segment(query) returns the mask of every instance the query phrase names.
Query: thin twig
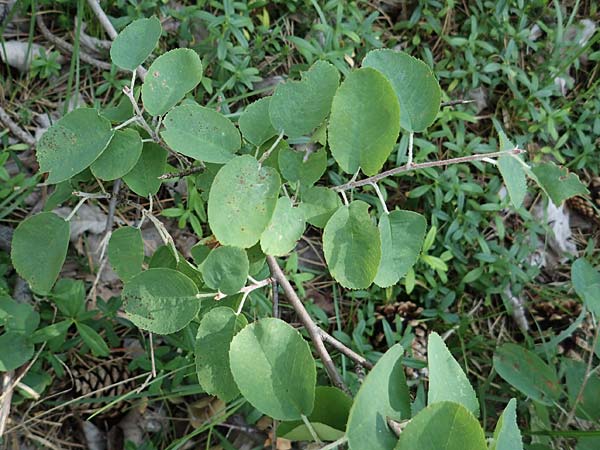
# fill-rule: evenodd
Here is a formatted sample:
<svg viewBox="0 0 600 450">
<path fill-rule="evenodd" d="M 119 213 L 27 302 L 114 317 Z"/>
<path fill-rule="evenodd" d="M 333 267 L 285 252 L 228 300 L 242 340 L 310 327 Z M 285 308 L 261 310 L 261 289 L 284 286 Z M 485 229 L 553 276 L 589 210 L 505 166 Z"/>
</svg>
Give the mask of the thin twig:
<svg viewBox="0 0 600 450">
<path fill-rule="evenodd" d="M 269 149 L 263 153 L 263 154 L 259 160 L 259 164 L 262 165 L 267 158 L 268 160 L 268 158 L 281 141 L 283 137 L 284 133 L 282 130 L 278 137 Z"/>
<path fill-rule="evenodd" d="M 193 167 L 176 172 L 172 173 L 166 173 L 158 177 L 159 180 L 163 180 L 175 178 L 179 178 L 204 171 L 206 167 L 204 166 L 196 166 L 194 167 Z"/>
<path fill-rule="evenodd" d="M 42 15 L 38 13 L 36 16 L 36 24 L 46 39 L 60 49 L 64 53 L 71 56 L 74 52 L 74 49 L 73 45 L 53 34 L 47 27 L 43 20 Z M 97 59 L 89 55 L 80 49 L 79 52 L 79 58 L 83 61 L 89 64 L 104 70 L 111 70 L 111 64 Z"/>
<path fill-rule="evenodd" d="M 320 334 L 323 341 L 329 344 L 334 348 L 351 359 L 358 364 L 364 367 L 369 369 L 373 368 L 373 364 L 365 358 L 343 344 L 328 333 L 320 328 L 319 330 Z"/>
<path fill-rule="evenodd" d="M 409 138 L 407 156 L 407 161 L 406 165 L 407 167 L 411 167 L 413 163 L 413 154 L 414 136 L 414 132 L 410 132 L 409 134 Z"/>
<path fill-rule="evenodd" d="M 278 318 L 280 317 L 279 310 L 279 299 L 278 284 L 276 280 L 272 278 L 272 295 L 273 313 L 272 313 L 274 318 Z"/>
<path fill-rule="evenodd" d="M 344 435 L 343 437 L 339 439 L 320 448 L 319 450 L 333 450 L 338 448 L 342 445 L 348 441 L 348 437 Z"/>
<path fill-rule="evenodd" d="M 18 124 L 13 121 L 4 109 L 0 105 L 0 121 L 10 130 L 13 135 L 26 144 L 30 146 L 35 146 L 36 142 L 35 138 L 27 132 L 21 128 Z"/>
<path fill-rule="evenodd" d="M 307 331 L 320 358 L 327 372 L 329 377 L 335 386 L 347 392 L 348 390 L 332 359 L 324 345 L 319 328 L 311 318 L 297 294 L 273 256 L 267 256 L 266 259 L 269 266 L 272 277 L 282 286 L 288 300 L 292 305 L 302 323 Z"/>
<path fill-rule="evenodd" d="M 475 102 L 475 100 L 451 100 L 453 101 L 443 102 L 441 103 L 440 107 L 449 107 L 457 105 L 468 104 Z"/>
<path fill-rule="evenodd" d="M 98 20 L 112 41 L 116 38 L 118 34 L 116 30 L 103 10 L 100 5 L 96 0 L 87 0 L 88 4 L 96 16 Z M 136 72 L 139 78 L 143 81 L 147 73 L 147 70 L 141 66 L 137 66 Z"/>
<path fill-rule="evenodd" d="M 0 405 L 0 438 L 3 436 L 7 421 L 10 413 L 12 398 L 13 389 L 9 389 L 13 381 L 14 375 L 14 371 L 8 371 L 3 374 L 2 379 L 2 385 L 3 399 Z"/>
<path fill-rule="evenodd" d="M 517 155 L 525 152 L 525 150 L 516 148 L 512 150 L 472 155 L 444 160 L 432 161 L 417 164 L 413 164 L 409 167 L 405 165 L 397 167 L 368 178 L 358 181 L 349 182 L 332 188 L 334 191 L 339 192 L 375 183 L 387 177 L 406 172 L 435 167 L 441 167 L 449 165 L 470 162 L 481 161 L 487 158 L 496 158 L 507 155 Z"/>
</svg>

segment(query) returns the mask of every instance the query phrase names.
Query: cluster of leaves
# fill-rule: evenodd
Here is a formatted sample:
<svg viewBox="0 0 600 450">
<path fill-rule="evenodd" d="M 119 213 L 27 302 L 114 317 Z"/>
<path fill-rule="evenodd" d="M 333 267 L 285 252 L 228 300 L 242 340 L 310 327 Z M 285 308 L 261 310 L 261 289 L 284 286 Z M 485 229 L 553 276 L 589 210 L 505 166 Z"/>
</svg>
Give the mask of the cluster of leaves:
<svg viewBox="0 0 600 450">
<path fill-rule="evenodd" d="M 180 48 L 160 55 L 150 66 L 140 93 L 144 112 L 155 118 L 159 128 L 151 130 L 140 111 L 125 122 L 90 108 L 79 108 L 66 115 L 41 138 L 37 152 L 41 172 L 49 172 L 48 183 L 65 183 L 87 169 L 100 180 L 110 181 L 121 178 L 132 191 L 143 197 L 155 195 L 162 183 L 157 177 L 167 170 L 168 149 L 207 165 L 208 225 L 219 245 L 215 249 L 202 243 L 193 249 L 194 264 L 187 261 L 172 247 L 162 247 L 143 271 L 143 244 L 139 227 L 122 227 L 112 234 L 108 250 L 110 261 L 125 284 L 122 295 L 129 318 L 137 327 L 162 335 L 174 333 L 199 320 L 195 352 L 198 380 L 205 390 L 229 401 L 240 394 L 258 410 L 278 420 L 292 421 L 279 432 L 295 439 L 337 440 L 347 437 L 351 448 L 401 448 L 439 448 L 442 442 L 454 448 L 467 442 L 470 448 L 486 448 L 484 433 L 477 420 L 479 405 L 466 377 L 437 334 L 432 334 L 429 343 L 430 381 L 427 406 L 410 403 L 401 363 L 402 347 L 391 347 L 368 376 L 353 401 L 334 388 L 316 387 L 316 366 L 308 344 L 297 331 L 280 319 L 261 319 L 250 324 L 241 313 L 246 295 L 260 284 L 251 277 L 263 269 L 265 256 L 284 256 L 291 252 L 309 224 L 323 229 L 323 246 L 328 269 L 339 284 L 350 289 L 393 286 L 410 273 L 418 257 L 442 274 L 444 259 L 428 255 L 436 233 L 433 227 L 427 235 L 425 217 L 410 211 L 388 211 L 382 198 L 382 213 L 376 226 L 364 200 L 340 201 L 335 189 L 316 185 L 330 165 L 336 164 L 342 174 L 378 175 L 396 148 L 401 129 L 412 135 L 431 126 L 439 110 L 441 91 L 428 65 L 403 53 L 384 50 L 369 52 L 359 69 L 348 72 L 340 86 L 340 72 L 328 62 L 318 61 L 298 80 L 279 85 L 273 95 L 253 103 L 241 114 L 237 128 L 226 116 L 184 97 L 202 82 L 203 66 L 196 52 Z M 46 295 L 52 292 L 68 250 L 69 222 L 46 211 L 21 222 L 15 233 L 11 258 L 15 267 L 36 293 Z M 536 182 L 556 204 L 586 191 L 577 178 L 550 162 L 530 167 L 512 151 L 516 148 L 500 130 L 500 150 L 506 152 L 497 162 L 513 206 L 520 209 L 525 195 L 527 176 Z M 110 51 L 114 64 L 133 72 L 154 50 L 161 33 L 160 22 L 153 18 L 134 21 L 121 32 Z M 495 431 L 493 448 L 520 448 L 515 401 L 511 401 Z M 508 374 L 524 350 L 504 347 L 497 352 L 497 372 L 530 397 L 530 392 Z M 399 441 L 388 422 L 410 420 Z M 90 347 L 96 338 L 81 322 L 71 320 L 88 339 Z M 289 145 L 298 142 L 311 143 L 317 150 L 300 152 Z M 549 377 L 552 393 L 556 397 L 556 378 Z M 229 297 L 229 307 L 212 300 Z M 202 223 L 192 227 L 201 236 Z"/>
</svg>

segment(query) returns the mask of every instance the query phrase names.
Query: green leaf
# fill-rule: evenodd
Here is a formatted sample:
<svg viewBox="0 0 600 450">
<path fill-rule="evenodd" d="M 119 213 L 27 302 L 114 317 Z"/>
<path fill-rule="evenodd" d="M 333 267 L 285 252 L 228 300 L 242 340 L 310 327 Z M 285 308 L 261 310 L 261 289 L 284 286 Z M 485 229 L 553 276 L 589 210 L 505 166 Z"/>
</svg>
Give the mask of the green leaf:
<svg viewBox="0 0 600 450">
<path fill-rule="evenodd" d="M 390 450 L 394 448 L 397 438 L 393 431 L 388 428 L 387 418 L 398 421 L 409 419 L 411 415 L 410 397 L 402 364 L 402 357 L 404 350 L 400 344 L 396 344 L 385 353 L 365 378 L 355 398 L 349 417 L 347 425 L 347 434 L 350 450 Z"/>
<path fill-rule="evenodd" d="M 234 158 L 221 168 L 214 180 L 210 191 L 208 205 L 208 219 L 211 229 L 221 244 L 245 248 L 251 247 L 259 241 L 262 233 L 267 226 L 273 214 L 277 201 L 280 184 L 279 176 L 275 170 L 269 167 L 261 167 L 256 159 L 249 155 L 245 155 Z"/>
<path fill-rule="evenodd" d="M 516 209 L 520 208 L 526 195 L 527 189 L 525 171 L 523 165 L 517 160 L 518 156 L 508 155 L 503 155 L 498 160 L 498 167 L 502 176 L 512 203 Z"/>
<path fill-rule="evenodd" d="M 2 350 L 0 353 L 0 372 L 5 371 L 10 371 L 16 369 L 24 364 L 31 359 L 34 353 L 34 346 L 28 340 L 28 336 L 18 333 L 8 332 L 0 335 L 0 347 Z"/>
<path fill-rule="evenodd" d="M 155 48 L 161 35 L 162 29 L 159 19 L 154 17 L 135 20 L 132 22 L 120 32 L 113 42 L 110 51 L 110 56 L 113 63 L 123 69 L 133 71 L 141 64 L 142 64 Z"/>
<path fill-rule="evenodd" d="M 324 147 L 317 151 L 309 153 L 292 150 L 289 146 L 280 150 L 278 157 L 278 164 L 283 178 L 292 183 L 300 182 L 301 186 L 310 186 L 317 182 L 325 172 L 327 167 L 327 154 Z"/>
<path fill-rule="evenodd" d="M 203 69 L 200 58 L 194 50 L 182 48 L 178 48 L 167 52 L 157 58 L 150 66 L 142 88 L 142 101 L 145 109 L 152 116 L 162 115 L 175 105 L 190 91 L 195 88 L 202 79 Z"/>
<path fill-rule="evenodd" d="M 421 215 L 411 211 L 401 211 L 397 210 L 381 216 L 378 227 L 380 232 L 382 254 L 380 264 L 374 282 L 381 287 L 388 287 L 396 284 L 417 261 L 422 247 L 426 229 L 426 219 Z"/>
<path fill-rule="evenodd" d="M 193 281 L 187 276 L 176 270 L 164 268 L 153 268 L 140 273 L 125 284 L 122 294 L 128 318 L 139 328 L 159 334 L 169 334 L 180 330 L 186 326 L 190 321 L 194 319 L 199 310 L 200 300 L 196 298 L 198 290 Z"/>
<path fill-rule="evenodd" d="M 19 303 L 7 296 L 0 296 L 0 326 L 4 327 L 5 332 L 26 335 L 30 335 L 35 331 L 39 324 L 40 320 L 39 314 L 33 309 L 31 305 L 24 303 Z"/>
<path fill-rule="evenodd" d="M 85 298 L 86 296 L 84 280 L 77 280 L 66 278 L 61 278 L 55 285 L 51 293 L 51 297 L 61 313 L 66 317 L 75 319 L 86 312 L 86 303 Z"/>
<path fill-rule="evenodd" d="M 101 180 L 110 181 L 124 176 L 134 168 L 140 157 L 143 145 L 142 140 L 138 132 L 132 129 L 116 130 L 114 135 L 108 146 L 104 151 L 92 164 L 90 168 L 93 174 Z"/>
<path fill-rule="evenodd" d="M 126 282 L 141 272 L 144 259 L 144 246 L 141 232 L 138 228 L 127 226 L 118 229 L 111 234 L 110 240 L 108 246 L 108 254 L 109 260 L 112 266 L 121 279 Z"/>
<path fill-rule="evenodd" d="M 591 311 L 598 317 L 600 316 L 600 302 L 598 286 L 600 283 L 600 273 L 588 262 L 583 258 L 579 258 L 572 264 L 571 271 L 571 278 L 574 289 L 577 294 L 583 301 L 587 308 Z"/>
<path fill-rule="evenodd" d="M 98 333 L 94 329 L 89 326 L 85 324 L 80 322 L 76 322 L 76 327 L 84 343 L 89 347 L 92 352 L 93 356 L 109 356 L 110 351 L 106 343 Z"/>
<path fill-rule="evenodd" d="M 357 173 L 359 166 L 366 175 L 371 176 L 380 171 L 395 146 L 400 131 L 400 108 L 392 86 L 380 72 L 370 68 L 362 68 L 350 73 L 337 91 L 333 100 L 328 132 L 330 149 L 335 159 L 344 172 L 351 174 Z"/>
<path fill-rule="evenodd" d="M 248 324 L 244 315 L 236 315 L 232 309 L 227 307 L 216 307 L 203 316 L 198 329 L 195 344 L 195 356 L 197 376 L 201 386 L 208 394 L 215 395 L 225 402 L 229 402 L 240 394 L 230 369 L 229 356 L 230 345 L 234 336 Z"/>
<path fill-rule="evenodd" d="M 12 241 L 11 257 L 13 265 L 18 274 L 27 281 L 33 290 L 41 294 L 49 294 L 60 272 L 66 257 L 69 242 L 70 224 L 54 213 L 48 212 L 43 212 L 30 217 L 21 222 L 15 230 Z"/>
<path fill-rule="evenodd" d="M 495 353 L 493 359 L 494 368 L 502 378 L 514 387 L 530 398 L 543 404 L 550 405 L 559 398 L 561 391 L 560 384 L 555 370 L 544 362 L 534 353 L 525 349 L 519 345 L 507 343 L 500 346 Z"/>
<path fill-rule="evenodd" d="M 166 143 L 174 150 L 194 159 L 211 163 L 225 163 L 233 158 L 235 152 L 240 149 L 241 141 L 239 132 L 230 120 L 218 112 L 192 102 L 188 102 L 172 109 L 166 116 L 164 120 L 165 129 L 161 134 Z"/>
<path fill-rule="evenodd" d="M 490 450 L 523 450 L 522 437 L 516 421 L 517 417 L 516 412 L 516 399 L 512 398 L 509 402 L 498 421 L 493 436 L 493 441 L 490 446 Z"/>
<path fill-rule="evenodd" d="M 316 433 L 322 441 L 334 441 L 341 438 L 344 434 L 349 413 L 352 403 L 352 399 L 338 388 L 326 386 L 317 386 L 315 390 L 315 401 L 313 411 L 308 417 L 308 419 Z M 286 439 L 293 441 L 309 441 L 313 439 L 309 429 L 306 426 L 303 421 L 291 421 L 280 423 L 277 428 L 277 435 Z"/>
<path fill-rule="evenodd" d="M 362 63 L 362 67 L 369 67 L 377 70 L 383 74 L 391 84 L 397 96 L 401 109 L 400 126 L 408 131 L 418 132 L 423 131 L 433 123 L 440 108 L 441 100 L 441 92 L 439 84 L 429 66 L 422 61 L 411 56 L 406 53 L 387 49 L 369 51 Z"/>
<path fill-rule="evenodd" d="M 323 229 L 331 217 L 342 205 L 341 201 L 338 194 L 332 190 L 321 186 L 314 186 L 307 189 L 301 196 L 303 202 L 298 206 L 303 210 L 306 221 L 313 226 Z"/>
<path fill-rule="evenodd" d="M 395 450 L 403 450 L 407 449 L 414 450 L 487 450 L 484 432 L 477 420 L 469 411 L 460 404 L 449 402 L 440 402 L 431 405 L 420 411 L 408 424 L 401 433 Z"/>
<path fill-rule="evenodd" d="M 143 144 L 143 149 L 142 153 L 133 169 L 122 178 L 129 188 L 138 195 L 145 197 L 156 194 L 162 182 L 157 178 L 165 172 L 167 156 L 167 152 L 162 147 L 154 143 L 148 142 Z"/>
<path fill-rule="evenodd" d="M 238 122 L 239 128 L 243 136 L 247 141 L 256 146 L 259 146 L 278 134 L 271 124 L 269 114 L 269 106 L 271 97 L 265 97 L 254 102 L 246 107 L 244 111 L 241 115 Z"/>
<path fill-rule="evenodd" d="M 269 224 L 262 234 L 260 241 L 261 248 L 265 255 L 283 256 L 292 251 L 295 247 L 297 242 L 301 237 L 305 229 L 304 213 L 301 209 L 293 206 L 289 198 L 282 197 L 277 200 L 277 203 Z"/>
<path fill-rule="evenodd" d="M 598 392 L 600 392 L 600 378 L 597 373 L 590 374 L 582 391 L 581 390 L 583 381 L 588 373 L 587 365 L 585 362 L 573 360 L 565 358 L 563 361 L 566 375 L 566 385 L 568 394 L 569 402 L 571 409 L 577 400 L 577 407 L 575 411 L 577 417 L 589 421 L 596 421 L 600 420 L 600 402 L 598 402 Z"/>
<path fill-rule="evenodd" d="M 555 205 L 559 205 L 566 199 L 579 195 L 584 195 L 589 194 L 587 187 L 581 182 L 576 174 L 568 172 L 566 168 L 560 167 L 551 162 L 546 162 L 533 167 L 532 171 L 535 176 L 534 179 L 550 198 Z"/>
<path fill-rule="evenodd" d="M 299 420 L 302 415 L 309 416 L 313 409 L 316 377 L 316 366 L 308 344 L 302 337 L 299 332 L 282 320 L 273 318 L 266 318 L 257 321 L 247 326 L 234 337 L 230 349 L 230 364 L 234 379 L 242 395 L 259 411 L 277 420 Z"/>
<path fill-rule="evenodd" d="M 323 235 L 323 248 L 328 268 L 332 275 L 342 286 L 352 289 L 361 289 L 369 287 L 375 278 L 381 258 L 381 243 L 378 229 L 373 223 L 368 212 L 369 205 L 363 201 L 357 200 L 346 206 L 342 206 L 330 219 L 325 227 Z"/>
<path fill-rule="evenodd" d="M 477 417 L 479 414 L 479 405 L 476 394 L 467 377 L 458 363 L 454 358 L 439 335 L 433 331 L 429 336 L 427 348 L 429 377 L 428 404 L 430 405 L 439 402 L 446 401 L 450 401 L 461 404 Z"/>
<path fill-rule="evenodd" d="M 97 110 L 90 108 L 78 108 L 67 114 L 47 130 L 41 138 L 37 145 L 36 152 L 37 158 L 40 165 L 40 172 L 50 172 L 46 183 L 55 184 L 67 180 L 85 169 L 95 161 L 107 147 L 113 136 L 110 121 L 99 115 Z"/>
<path fill-rule="evenodd" d="M 201 271 L 207 286 L 213 289 L 217 289 L 224 294 L 231 295 L 239 292 L 245 286 L 249 271 L 249 261 L 246 253 L 242 248 L 227 246 L 223 246 L 215 248 L 211 251 L 201 266 Z"/>
<path fill-rule="evenodd" d="M 283 131 L 289 138 L 295 138 L 308 134 L 320 125 L 326 118 L 330 111 L 333 97 L 338 87 L 340 76 L 338 70 L 332 65 L 324 61 L 317 61 L 308 71 L 303 73 L 301 81 L 289 81 L 278 85 L 271 99 L 269 107 L 269 113 L 273 127 L 278 132 Z"/>
</svg>

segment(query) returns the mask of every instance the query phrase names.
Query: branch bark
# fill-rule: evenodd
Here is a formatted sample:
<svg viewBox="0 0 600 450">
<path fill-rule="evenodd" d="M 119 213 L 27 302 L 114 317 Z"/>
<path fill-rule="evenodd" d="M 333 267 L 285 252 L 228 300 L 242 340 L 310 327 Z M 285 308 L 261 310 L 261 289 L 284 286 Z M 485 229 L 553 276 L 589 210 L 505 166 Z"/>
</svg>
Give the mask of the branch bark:
<svg viewBox="0 0 600 450">
<path fill-rule="evenodd" d="M 340 192 L 367 185 L 370 185 L 390 176 L 406 172 L 428 168 L 437 167 L 441 167 L 449 165 L 469 162 L 482 161 L 491 158 L 498 158 L 507 155 L 517 155 L 525 152 L 525 150 L 516 148 L 512 150 L 472 155 L 444 160 L 432 161 L 421 163 L 408 165 L 397 167 L 368 178 L 361 180 L 349 182 L 332 188 L 335 192 Z"/>
</svg>

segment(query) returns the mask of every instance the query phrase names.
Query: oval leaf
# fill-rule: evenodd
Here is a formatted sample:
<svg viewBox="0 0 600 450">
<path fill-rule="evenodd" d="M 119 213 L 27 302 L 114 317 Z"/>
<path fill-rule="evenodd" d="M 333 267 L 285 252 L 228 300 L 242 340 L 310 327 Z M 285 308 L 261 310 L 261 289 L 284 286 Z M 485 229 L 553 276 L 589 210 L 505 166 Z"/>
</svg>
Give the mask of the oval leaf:
<svg viewBox="0 0 600 450">
<path fill-rule="evenodd" d="M 243 155 L 235 158 L 222 167 L 215 177 L 209 194 L 208 211 L 208 218 L 211 229 L 219 241 L 225 245 L 230 245 L 242 248 L 250 248 L 259 241 L 262 233 L 269 223 L 277 201 L 280 184 L 279 176 L 275 170 L 269 167 L 261 167 L 256 159 L 248 155 Z"/>
<path fill-rule="evenodd" d="M 173 150 L 201 161 L 212 163 L 225 163 L 230 160 L 241 145 L 241 139 L 238 131 L 231 121 L 221 114 L 211 109 L 203 107 L 193 102 L 189 102 L 174 108 L 167 114 L 164 120 L 165 130 L 161 134 L 165 141 Z"/>
<path fill-rule="evenodd" d="M 439 84 L 432 71 L 426 63 L 405 53 L 387 49 L 369 51 L 362 63 L 362 67 L 370 67 L 377 70 L 383 74 L 391 84 L 397 96 L 401 108 L 400 124 L 403 129 L 414 132 L 423 131 L 433 123 L 440 108 L 441 100 L 441 92 Z"/>
<path fill-rule="evenodd" d="M 144 249 L 142 235 L 139 229 L 134 227 L 126 226 L 118 229 L 111 234 L 108 246 L 108 255 L 110 263 L 122 280 L 126 282 L 141 272 L 144 259 Z"/>
<path fill-rule="evenodd" d="M 262 233 L 260 241 L 261 248 L 265 255 L 283 256 L 292 251 L 295 247 L 296 243 L 301 237 L 305 228 L 305 224 L 304 215 L 301 209 L 293 206 L 289 198 L 281 196 L 278 200 L 270 222 L 266 229 Z"/>
<path fill-rule="evenodd" d="M 516 412 L 516 399 L 512 398 L 509 402 L 498 421 L 493 436 L 493 441 L 490 446 L 490 450 L 523 450 L 522 437 L 516 421 L 517 417 Z"/>
<path fill-rule="evenodd" d="M 201 269 L 206 285 L 213 289 L 217 289 L 224 294 L 229 295 L 237 293 L 244 287 L 249 271 L 249 263 L 246 251 L 238 247 L 222 246 L 212 250 L 203 263 Z"/>
<path fill-rule="evenodd" d="M 244 315 L 236 315 L 232 309 L 227 307 L 216 307 L 205 314 L 200 323 L 195 342 L 195 356 L 197 376 L 201 386 L 209 394 L 218 396 L 222 401 L 229 402 L 239 395 L 239 391 L 231 373 L 229 358 L 230 345 L 233 338 L 239 331 L 247 325 L 247 321 Z"/>
<path fill-rule="evenodd" d="M 407 419 L 411 417 L 410 397 L 403 368 L 401 363 L 404 350 L 400 344 L 396 344 L 385 353 L 366 377 L 363 382 L 355 398 L 354 403 L 350 412 L 347 427 L 347 434 L 350 450 L 392 450 L 396 444 L 397 437 L 387 424 L 387 418 L 398 421 Z"/>
<path fill-rule="evenodd" d="M 78 108 L 67 114 L 47 130 L 41 138 L 37 145 L 36 153 L 41 172 L 50 172 L 47 182 L 53 184 L 67 180 L 85 169 L 97 159 L 107 147 L 113 136 L 110 121 L 99 115 L 97 110 L 90 108 Z"/>
<path fill-rule="evenodd" d="M 394 148 L 400 129 L 400 109 L 397 98 L 391 85 L 381 73 L 371 68 L 363 68 L 350 73 L 337 91 L 333 100 L 328 130 L 329 142 L 332 154 L 340 166 L 346 173 L 355 174 L 360 167 L 365 174 L 370 176 L 376 174 L 381 168 Z"/>
<path fill-rule="evenodd" d="M 477 417 L 479 413 L 479 405 L 476 394 L 467 377 L 458 363 L 454 358 L 439 335 L 433 331 L 429 336 L 427 346 L 429 379 L 428 402 L 429 405 L 439 402 L 446 401 L 450 401 L 461 404 Z"/>
<path fill-rule="evenodd" d="M 323 441 L 334 441 L 341 438 L 344 434 L 349 413 L 352 403 L 352 399 L 346 394 L 338 388 L 326 386 L 317 386 L 315 390 L 315 401 L 313 410 L 308 419 L 319 438 Z M 277 428 L 277 435 L 292 441 L 309 441 L 313 439 L 309 429 L 306 426 L 303 421 L 290 421 L 280 423 Z"/>
<path fill-rule="evenodd" d="M 543 404 L 552 405 L 554 401 L 558 400 L 561 392 L 560 385 L 555 370 L 549 366 L 534 353 L 516 344 L 504 344 L 496 350 L 493 359 L 494 368 L 503 379 L 527 396 Z"/>
<path fill-rule="evenodd" d="M 330 219 L 325 227 L 323 235 L 323 249 L 328 267 L 333 277 L 344 287 L 354 289 L 360 289 L 367 288 L 373 281 L 377 273 L 381 257 L 381 243 L 378 229 L 373 223 L 368 212 L 369 205 L 362 201 L 353 201 L 350 205 L 341 207 Z"/>
<path fill-rule="evenodd" d="M 302 415 L 309 416 L 313 409 L 316 377 L 316 366 L 309 347 L 298 331 L 282 320 L 273 318 L 266 318 L 255 322 L 245 328 L 235 336 L 231 344 L 230 353 L 231 372 L 241 393 L 255 408 L 274 419 L 283 420 L 299 420 Z"/>
<path fill-rule="evenodd" d="M 338 70 L 332 65 L 324 61 L 317 61 L 308 71 L 303 73 L 301 81 L 289 81 L 278 85 L 270 101 L 269 110 L 272 125 L 277 132 L 284 131 L 285 135 L 292 138 L 298 137 L 308 134 L 320 125 L 326 118 L 330 112 L 332 100 L 338 86 L 340 77 Z"/>
<path fill-rule="evenodd" d="M 262 145 L 269 139 L 277 135 L 276 131 L 271 124 L 269 114 L 269 106 L 271 97 L 267 97 L 258 100 L 247 106 L 241 115 L 238 123 L 241 133 L 247 141 L 256 146 Z"/>
<path fill-rule="evenodd" d="M 132 22 L 120 32 L 113 42 L 110 51 L 110 56 L 113 63 L 123 69 L 133 71 L 141 64 L 142 64 L 155 48 L 161 35 L 162 29 L 159 19 L 154 17 L 135 20 Z"/>
<path fill-rule="evenodd" d="M 133 169 L 138 161 L 141 154 L 143 145 L 142 140 L 138 132 L 132 129 L 116 130 L 108 146 L 96 160 L 92 164 L 90 168 L 93 174 L 98 178 L 102 180 L 109 181 L 123 177 Z"/>
<path fill-rule="evenodd" d="M 374 281 L 379 287 L 388 287 L 397 283 L 417 261 L 421 250 L 426 230 L 426 219 L 421 215 L 411 211 L 394 211 L 381 216 L 378 227 L 380 232 L 382 255 L 381 260 L 376 277 Z"/>
<path fill-rule="evenodd" d="M 167 52 L 156 59 L 149 68 L 142 89 L 142 100 L 144 107 L 148 113 L 154 116 L 161 115 L 177 104 L 187 93 L 196 87 L 202 78 L 203 69 L 200 58 L 194 50 L 182 48 L 178 48 Z"/>
<path fill-rule="evenodd" d="M 0 335 L 0 346 L 3 350 L 0 353 L 0 372 L 10 371 L 16 369 L 26 363 L 34 355 L 34 345 L 29 342 L 27 336 L 16 333 L 8 332 Z"/>
<path fill-rule="evenodd" d="M 477 420 L 469 411 L 460 404 L 449 402 L 440 402 L 430 405 L 419 412 L 408 424 L 401 433 L 395 450 L 411 449 L 418 450 L 486 450 L 487 448 L 484 432 Z"/>
<path fill-rule="evenodd" d="M 66 257 L 69 242 L 70 230 L 69 223 L 54 213 L 48 212 L 43 212 L 28 218 L 21 222 L 15 230 L 12 241 L 11 256 L 13 265 L 18 274 L 29 283 L 33 291 L 43 294 L 49 294 L 60 272 Z"/>
<path fill-rule="evenodd" d="M 176 270 L 164 268 L 153 268 L 140 273 L 125 284 L 122 295 L 128 317 L 137 327 L 158 334 L 169 334 L 181 330 L 195 317 L 199 310 L 200 300 L 196 298 L 198 290 L 193 281 L 187 276 Z"/>
<path fill-rule="evenodd" d="M 589 194 L 587 187 L 582 183 L 577 175 L 567 170 L 566 168 L 558 166 L 552 162 L 540 163 L 531 169 L 536 179 L 535 180 L 550 198 L 555 205 L 561 205 L 564 200 L 579 195 L 585 195 Z"/>
<path fill-rule="evenodd" d="M 280 149 L 278 157 L 278 163 L 282 176 L 288 181 L 294 183 L 299 182 L 304 186 L 310 186 L 317 182 L 325 172 L 327 167 L 327 155 L 324 147 L 317 151 L 308 153 L 296 151 L 288 147 Z"/>
<path fill-rule="evenodd" d="M 166 165 L 167 153 L 162 147 L 154 143 L 144 143 L 142 153 L 133 169 L 126 174 L 123 179 L 129 188 L 138 195 L 145 197 L 156 194 L 161 185 L 161 181 L 158 177 L 164 173 Z"/>
<path fill-rule="evenodd" d="M 298 206 L 303 210 L 306 221 L 310 224 L 319 228 L 324 228 L 331 217 L 342 205 L 341 201 L 338 194 L 332 190 L 321 186 L 313 186 L 306 190 L 302 195 L 302 203 Z"/>
</svg>

